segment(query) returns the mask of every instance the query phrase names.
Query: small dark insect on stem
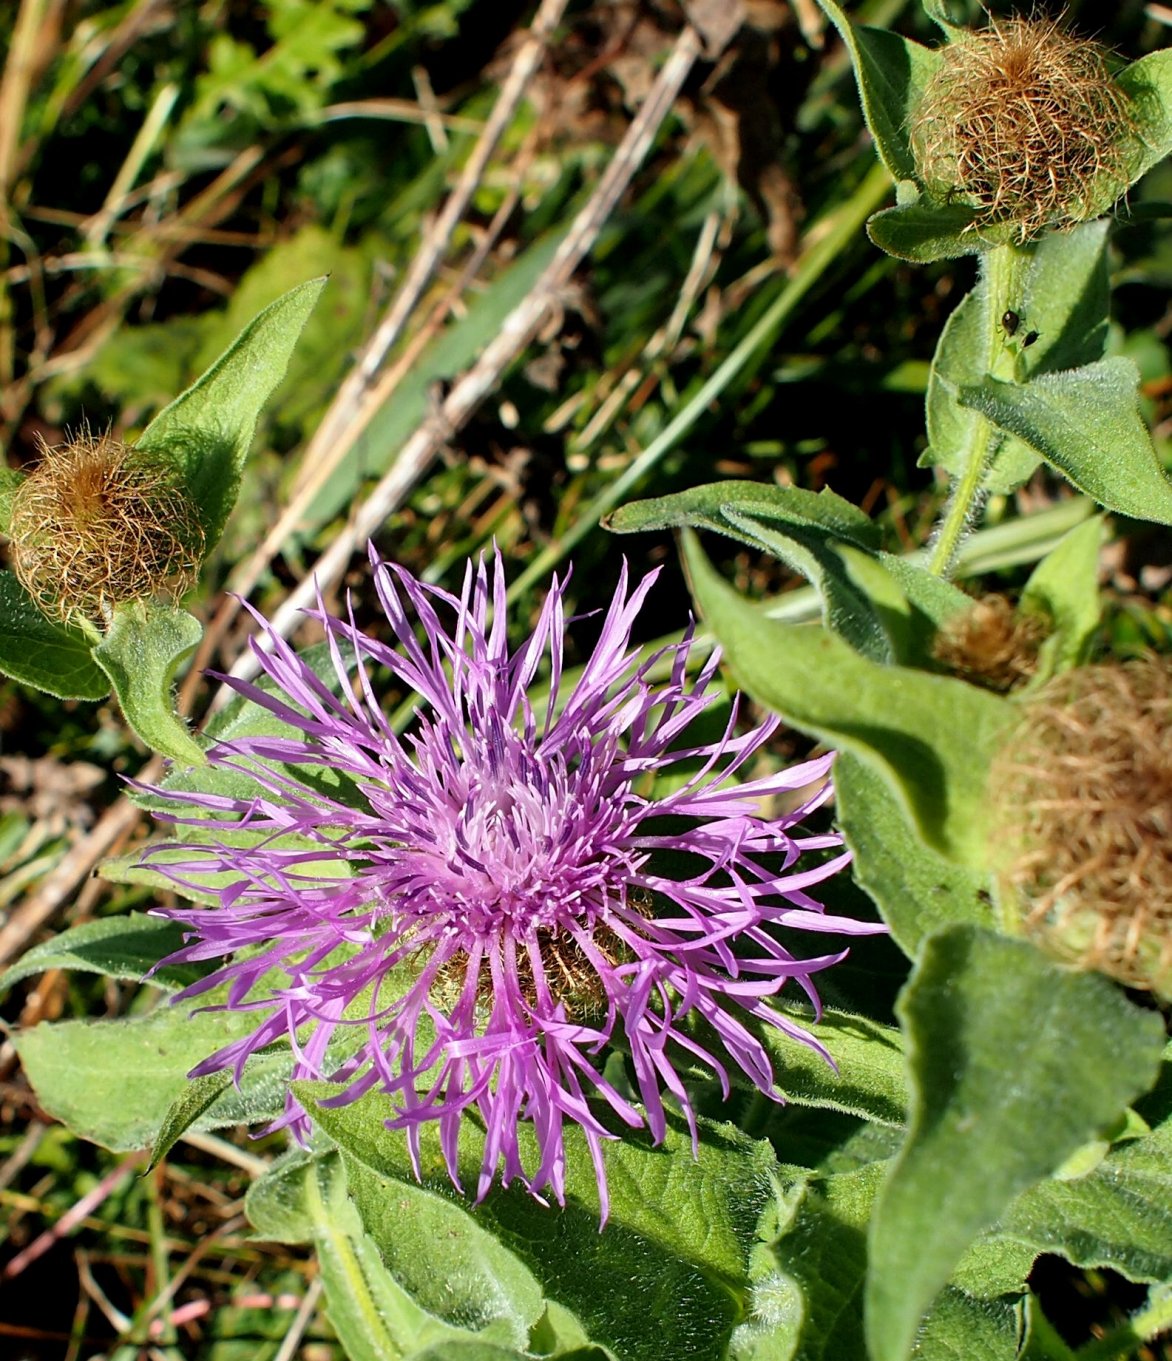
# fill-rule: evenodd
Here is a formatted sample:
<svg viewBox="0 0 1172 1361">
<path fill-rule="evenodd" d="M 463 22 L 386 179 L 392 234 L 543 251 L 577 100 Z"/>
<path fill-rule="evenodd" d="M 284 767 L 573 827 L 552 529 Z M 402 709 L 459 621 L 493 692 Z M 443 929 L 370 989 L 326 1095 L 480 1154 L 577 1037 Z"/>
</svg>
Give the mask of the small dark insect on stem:
<svg viewBox="0 0 1172 1361">
<path fill-rule="evenodd" d="M 1027 348 L 1033 345 L 1039 339 L 1039 332 L 1031 330 L 1024 337 L 1022 343 L 1022 348 Z"/>
<path fill-rule="evenodd" d="M 1013 337 L 1018 330 L 1021 320 L 1019 314 L 1012 310 L 1007 310 L 1002 314 L 1001 323 L 1008 336 Z"/>
</svg>

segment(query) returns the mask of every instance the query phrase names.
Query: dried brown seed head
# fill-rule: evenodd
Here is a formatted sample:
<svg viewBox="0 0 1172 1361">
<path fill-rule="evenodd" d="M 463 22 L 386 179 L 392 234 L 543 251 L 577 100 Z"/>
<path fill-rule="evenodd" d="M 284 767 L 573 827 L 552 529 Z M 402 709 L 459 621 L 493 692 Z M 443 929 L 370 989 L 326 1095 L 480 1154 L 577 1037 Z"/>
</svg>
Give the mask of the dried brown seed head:
<svg viewBox="0 0 1172 1361">
<path fill-rule="evenodd" d="M 1026 930 L 1058 956 L 1167 997 L 1172 996 L 1172 658 L 1089 667 L 1058 676 L 1024 706 L 1023 722 L 993 771 L 993 790 L 1002 815 L 996 843 L 1004 849 L 1003 890 L 1022 906 Z"/>
<path fill-rule="evenodd" d="M 988 28 L 959 38 L 942 50 L 942 60 L 912 117 L 911 138 L 920 176 L 928 191 L 940 199 L 965 201 L 977 210 L 977 226 L 1012 223 L 1023 241 L 1050 227 L 1068 226 L 1101 213 L 1126 187 L 1135 146 L 1134 122 L 1127 99 L 1110 75 L 1103 50 L 1095 43 L 1072 36 L 1050 19 L 1018 19 L 991 22 Z"/>
<path fill-rule="evenodd" d="M 1016 613 L 1011 603 L 1004 596 L 990 595 L 974 603 L 972 608 L 950 619 L 934 641 L 933 654 L 939 663 L 972 683 L 999 693 L 1005 693 L 1032 677 L 1036 673 L 1039 647 L 1048 630 L 1042 616 Z"/>
<path fill-rule="evenodd" d="M 204 536 L 198 513 L 170 463 L 141 452 L 105 434 L 96 437 L 86 430 L 62 446 L 42 448 L 42 460 L 14 493 L 10 530 L 12 565 L 20 582 L 46 613 L 67 621 L 79 616 L 100 621 L 115 604 L 162 594 L 177 599 L 194 581 L 202 557 Z"/>
</svg>

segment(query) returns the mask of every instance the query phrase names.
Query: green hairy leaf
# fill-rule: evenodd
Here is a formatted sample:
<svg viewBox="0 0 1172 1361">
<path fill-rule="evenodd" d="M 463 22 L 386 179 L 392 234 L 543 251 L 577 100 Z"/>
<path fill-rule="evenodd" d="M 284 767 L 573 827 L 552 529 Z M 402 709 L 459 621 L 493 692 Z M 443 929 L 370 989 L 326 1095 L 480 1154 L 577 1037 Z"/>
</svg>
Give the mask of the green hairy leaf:
<svg viewBox="0 0 1172 1361">
<path fill-rule="evenodd" d="M 136 447 L 170 457 L 182 468 L 189 495 L 200 511 L 207 551 L 214 545 L 233 506 L 259 412 L 284 374 L 291 352 L 326 281 L 323 277 L 297 286 L 264 309 L 205 373 L 151 422 Z"/>
<path fill-rule="evenodd" d="M 603 522 L 612 532 L 623 533 L 687 526 L 709 529 L 770 553 L 809 580 L 821 594 L 827 625 L 866 655 L 889 660 L 891 649 L 870 601 L 845 570 L 835 547 L 843 542 L 871 552 L 878 544 L 877 529 L 866 515 L 827 488 L 818 493 L 736 480 L 700 486 L 675 495 L 629 503 L 619 508 Z"/>
<path fill-rule="evenodd" d="M 445 1345 L 461 1334 L 418 1306 L 383 1266 L 374 1242 L 366 1232 L 353 1202 L 347 1197 L 345 1178 L 337 1158 L 311 1162 L 304 1171 L 304 1201 L 325 1289 L 327 1312 L 350 1361 L 404 1361 L 419 1349 L 442 1339 Z"/>
<path fill-rule="evenodd" d="M 1152 1126 L 1150 1132 L 1130 1132 L 1106 1149 L 1104 1155 L 1082 1174 L 1043 1181 L 1017 1198 L 998 1222 L 997 1232 L 1036 1251 L 1054 1252 L 1083 1267 L 1109 1267 L 1135 1281 L 1153 1283 L 1172 1280 L 1172 1064 L 1165 1060 L 1157 1087 L 1136 1105 Z"/>
<path fill-rule="evenodd" d="M 1117 74 L 1116 82 L 1131 99 L 1131 111 L 1140 148 L 1130 169 L 1132 183 L 1172 152 L 1172 50 L 1165 48 L 1146 55 Z"/>
<path fill-rule="evenodd" d="M 171 696 L 172 681 L 179 666 L 196 648 L 202 636 L 202 624 L 186 611 L 154 601 L 137 601 L 116 607 L 110 628 L 92 654 L 108 676 L 128 722 L 149 747 L 186 764 L 203 764 L 207 759 L 181 719 L 175 714 Z"/>
<path fill-rule="evenodd" d="M 778 1089 L 789 1102 L 841 1111 L 894 1127 L 902 1127 L 906 1116 L 907 1096 L 901 1032 L 866 1018 L 827 1008 L 817 1021 L 790 1008 L 786 1014 L 809 1029 L 830 1054 L 838 1071 L 807 1046 L 795 1044 L 771 1028 L 764 1028 L 761 1037 L 775 1064 Z"/>
<path fill-rule="evenodd" d="M 719 578 L 692 537 L 685 538 L 685 554 L 697 603 L 740 685 L 753 697 L 800 728 L 870 764 L 894 790 L 913 819 L 922 839 L 961 864 L 983 865 L 986 857 L 987 773 L 990 760 L 1014 719 L 1009 703 L 951 678 L 870 662 L 818 627 L 781 625 L 768 620 Z"/>
<path fill-rule="evenodd" d="M 383 1121 L 392 1115 L 390 1102 L 376 1094 L 339 1109 L 321 1103 L 337 1090 L 324 1084 L 296 1083 L 297 1095 L 343 1152 L 355 1178 L 355 1198 L 369 1234 L 381 1240 L 387 1198 L 445 1202 L 428 1215 L 451 1214 L 493 1236 L 533 1274 L 545 1295 L 571 1311 L 582 1323 L 586 1336 L 628 1361 L 656 1361 L 665 1355 L 689 1354 L 701 1361 L 721 1358 L 738 1314 L 730 1290 L 744 1285 L 758 1217 L 769 1197 L 774 1158 L 767 1144 L 750 1140 L 730 1125 L 703 1124 L 697 1159 L 682 1121 L 670 1123 L 667 1144 L 657 1149 L 630 1133 L 603 1149 L 610 1191 L 610 1220 L 600 1234 L 598 1189 L 589 1152 L 576 1126 L 567 1127 L 567 1206 L 542 1208 L 520 1186 L 493 1190 L 479 1206 L 452 1191 L 433 1125 L 421 1130 L 423 1189 L 417 1189 L 402 1135 L 386 1131 Z M 425 1291 L 428 1271 L 443 1272 L 442 1240 L 411 1236 L 409 1216 L 395 1228 L 403 1242 L 387 1243 L 388 1267 L 401 1283 Z M 460 1131 L 460 1175 L 468 1189 L 476 1186 L 484 1137 L 465 1120 Z"/>
<path fill-rule="evenodd" d="M 173 922 L 139 913 L 129 913 L 85 923 L 60 933 L 30 949 L 0 976 L 0 994 L 26 977 L 52 969 L 71 969 L 95 973 L 121 980 L 140 980 L 165 956 L 179 949 L 182 944 L 182 930 Z M 196 967 L 178 965 L 160 969 L 150 977 L 152 985 L 168 991 L 176 990 L 196 980 L 201 974 Z"/>
<path fill-rule="evenodd" d="M 1137 404 L 1138 369 L 1130 359 L 1111 358 L 1068 372 L 1041 375 L 1025 386 L 986 377 L 977 385 L 961 387 L 957 396 L 961 404 L 981 413 L 1000 428 L 1019 437 L 1076 486 L 1111 511 L 1172 525 L 1172 484 L 1162 470 Z"/>
<path fill-rule="evenodd" d="M 231 1084 L 232 1078 L 230 1072 L 216 1072 L 191 1080 L 174 1100 L 168 1110 L 152 1145 L 148 1170 L 153 1169 L 196 1121 L 209 1109 Z"/>
<path fill-rule="evenodd" d="M 955 479 L 963 476 L 973 459 L 987 459 L 988 428 L 982 414 L 960 399 L 962 390 L 982 383 L 987 375 L 1013 364 L 1022 383 L 1038 375 L 1088 364 L 1101 359 L 1106 341 L 1108 289 L 1106 250 L 1108 223 L 1091 221 L 1065 233 L 1051 233 L 1036 243 L 1015 248 L 1017 286 L 1011 298 L 1018 316 L 1016 335 L 1010 337 L 1000 323 L 1004 300 L 995 299 L 988 269 L 983 267 L 977 285 L 952 312 L 941 335 L 933 361 L 926 403 L 929 448 L 920 459 L 921 466 L 940 465 Z M 1012 436 L 1003 436 L 983 477 L 985 493 L 1009 492 L 1027 480 L 1041 460 L 1041 453 Z M 1029 331 L 1038 336 L 1028 348 L 1021 341 Z"/>
<path fill-rule="evenodd" d="M 189 1007 L 164 1005 L 148 1015 L 99 1022 L 71 1021 L 41 1025 L 17 1034 L 15 1042 L 25 1070 L 45 1109 L 75 1132 L 115 1151 L 140 1150 L 154 1144 L 172 1105 L 189 1087 L 188 1071 L 213 1052 L 253 1028 L 257 1019 L 248 1013 L 190 1011 Z"/>
<path fill-rule="evenodd" d="M 1051 621 L 1054 631 L 1041 648 L 1038 680 L 1042 681 L 1085 660 L 1093 636 L 1101 618 L 1101 604 L 1098 586 L 1099 551 L 1104 537 L 1103 520 L 1096 516 L 1070 531 L 1033 571 L 1022 593 L 1020 607 L 1023 612 L 1041 613 Z"/>
<path fill-rule="evenodd" d="M 962 204 L 940 204 L 923 194 L 908 180 L 900 185 L 900 203 L 873 215 L 867 222 L 867 233 L 873 243 L 888 254 L 915 263 L 927 263 L 981 253 L 994 243 L 987 232 L 978 233 L 974 228 L 975 216 L 973 210 Z"/>
<path fill-rule="evenodd" d="M 973 1238 L 1002 1214 L 1014 1197 L 1058 1168 L 1077 1147 L 1106 1127 L 1155 1078 L 1163 1045 L 1163 1027 L 1157 1014 L 1139 1011 L 1105 978 L 1071 972 L 1048 962 L 1031 945 L 966 926 L 954 926 L 929 938 L 898 1008 L 906 1030 L 913 1095 L 908 1139 L 880 1196 L 870 1229 L 870 1266 L 866 1296 L 866 1327 L 872 1361 L 906 1361 L 920 1320 Z"/>
<path fill-rule="evenodd" d="M 836 760 L 834 776 L 839 823 L 854 857 L 855 880 L 875 901 L 897 944 L 913 959 L 925 935 L 954 922 L 988 926 L 995 924 L 990 895 L 990 874 L 985 868 L 958 865 L 924 843 L 892 788 L 877 771 L 849 753 L 841 753 Z"/>
<path fill-rule="evenodd" d="M 750 1322 L 735 1333 L 731 1361 L 769 1361 L 778 1356 L 798 1361 L 866 1361 L 860 1303 L 867 1269 L 867 1228 L 886 1167 L 879 1163 L 857 1171 L 795 1181 L 780 1195 L 771 1215 L 764 1215 L 759 1233 L 762 1241 L 755 1253 Z M 955 1358 L 1007 1361 L 1015 1359 L 1017 1330 L 1013 1308 L 1007 1300 L 977 1300 L 953 1286 L 944 1290 L 923 1325 L 917 1343 L 916 1358 L 946 1361 Z"/>
<path fill-rule="evenodd" d="M 922 97 L 924 89 L 941 62 L 938 52 L 885 30 L 853 25 L 835 0 L 819 0 L 820 5 L 835 26 L 847 47 L 853 64 L 864 114 L 883 163 L 897 181 L 912 179 L 915 168 L 908 133 L 910 117 Z"/>
<path fill-rule="evenodd" d="M 62 699 L 99 700 L 110 694 L 110 681 L 91 656 L 93 639 L 80 629 L 49 620 L 10 571 L 0 571 L 0 673 Z"/>
</svg>

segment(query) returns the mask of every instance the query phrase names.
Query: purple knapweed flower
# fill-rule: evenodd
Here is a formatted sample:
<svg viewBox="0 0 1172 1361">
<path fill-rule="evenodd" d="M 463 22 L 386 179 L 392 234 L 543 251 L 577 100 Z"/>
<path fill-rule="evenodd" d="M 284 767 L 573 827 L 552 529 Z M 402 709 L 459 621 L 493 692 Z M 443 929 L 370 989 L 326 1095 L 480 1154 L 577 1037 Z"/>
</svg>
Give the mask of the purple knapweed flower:
<svg viewBox="0 0 1172 1361">
<path fill-rule="evenodd" d="M 769 1004 L 791 979 L 818 1006 L 810 976 L 844 958 L 845 950 L 797 958 L 805 933 L 852 936 L 883 928 L 827 914 L 806 890 L 840 870 L 849 856 L 803 858 L 842 843 L 837 834 L 796 832 L 805 815 L 828 799 L 830 755 L 766 776 L 733 782 L 776 731 L 775 719 L 738 736 L 733 711 L 719 740 L 687 746 L 688 725 L 712 703 L 716 653 L 689 679 L 690 635 L 641 662 L 630 631 L 657 573 L 629 591 L 625 567 L 593 652 L 572 686 L 563 677 L 565 583 L 554 580 L 531 638 L 512 653 L 507 645 L 504 564 L 469 566 L 458 598 L 371 555 L 375 584 L 394 639 L 389 646 L 319 608 L 335 673 L 329 685 L 268 628 L 256 653 L 272 685 L 230 684 L 288 726 L 287 736 L 234 736 L 208 753 L 212 767 L 248 774 L 256 797 L 177 792 L 171 796 L 203 811 L 168 819 L 198 824 L 200 836 L 151 859 L 179 885 L 215 893 L 215 905 L 159 909 L 184 926 L 188 943 L 167 962 L 225 961 L 181 998 L 227 984 L 226 1008 L 256 1010 L 257 1028 L 200 1063 L 191 1076 L 234 1067 L 278 1039 L 292 1043 L 294 1077 L 339 1081 L 338 1105 L 376 1088 L 390 1096 L 419 1174 L 421 1125 L 436 1121 L 444 1159 L 458 1189 L 457 1137 L 464 1112 L 478 1110 L 486 1135 L 477 1198 L 499 1177 L 564 1200 L 564 1122 L 580 1125 L 591 1152 L 606 1218 L 602 1106 L 626 1125 L 665 1137 L 664 1093 L 676 1099 L 697 1137 L 692 1102 L 677 1065 L 681 1058 L 706 1064 L 727 1088 L 732 1064 L 766 1094 L 775 1095 L 771 1059 L 742 1017 L 753 1017 L 826 1055 L 815 1038 Z M 370 666 L 383 668 L 418 698 L 410 735 L 395 733 L 372 686 Z M 603 1074 L 609 1043 L 622 1037 L 638 1105 Z M 522 1167 L 518 1122 L 535 1127 L 538 1166 Z M 548 656 L 548 698 L 535 710 L 529 691 Z M 767 815 L 763 803 L 798 792 L 799 806 Z M 651 669 L 666 660 L 671 679 L 653 685 Z M 291 1095 L 284 1124 L 306 1119 Z M 673 777 L 662 795 L 653 791 L 660 775 Z"/>
</svg>

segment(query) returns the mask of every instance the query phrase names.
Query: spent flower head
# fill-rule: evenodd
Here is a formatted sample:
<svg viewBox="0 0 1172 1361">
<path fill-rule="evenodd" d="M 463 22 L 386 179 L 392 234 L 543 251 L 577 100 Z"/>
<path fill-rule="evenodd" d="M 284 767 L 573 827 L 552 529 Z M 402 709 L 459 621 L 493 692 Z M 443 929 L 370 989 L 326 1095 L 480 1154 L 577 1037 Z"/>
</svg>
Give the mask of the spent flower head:
<svg viewBox="0 0 1172 1361">
<path fill-rule="evenodd" d="M 42 445 L 40 462 L 15 491 L 9 528 L 13 568 L 21 583 L 45 612 L 67 621 L 79 617 L 102 621 L 115 605 L 159 595 L 176 600 L 194 583 L 206 545 L 199 513 L 171 462 L 122 442 L 108 433 L 95 435 L 85 426 L 78 434 L 60 446 Z"/>
<path fill-rule="evenodd" d="M 1011 907 L 1020 910 L 1027 932 L 1058 957 L 1172 999 L 1172 658 L 1155 658 L 1127 663 L 1087 666 L 1057 676 L 1024 704 L 1022 723 L 992 772 L 1001 819 L 997 837 L 1002 857 L 1002 889 Z"/>
<path fill-rule="evenodd" d="M 770 1003 L 790 982 L 818 1008 L 812 976 L 845 956 L 840 944 L 805 957 L 806 939 L 880 932 L 880 925 L 829 915 L 808 893 L 847 862 L 837 834 L 801 831 L 802 820 L 829 797 L 830 755 L 770 775 L 745 775 L 776 729 L 776 719 L 739 734 L 736 702 L 720 737 L 688 744 L 689 725 L 714 702 L 715 654 L 690 678 L 691 634 L 642 661 L 630 634 L 656 573 L 629 589 L 625 567 L 595 647 L 572 685 L 563 674 L 566 584 L 554 580 L 530 638 L 513 651 L 507 644 L 504 565 L 469 564 L 460 596 L 420 581 L 372 555 L 375 584 L 394 642 L 380 641 L 318 607 L 332 662 L 329 684 L 269 629 L 257 652 L 269 683 L 234 687 L 287 725 L 287 735 L 234 737 L 209 753 L 211 765 L 255 779 L 256 797 L 174 794 L 194 806 L 169 818 L 199 824 L 198 838 L 151 857 L 180 886 L 214 892 L 214 905 L 159 909 L 189 933 L 172 962 L 220 961 L 184 998 L 227 984 L 227 1007 L 257 1012 L 255 1030 L 202 1062 L 193 1076 L 243 1064 L 277 1039 L 292 1042 L 295 1078 L 333 1079 L 342 1105 L 376 1088 L 391 1098 L 418 1174 L 421 1127 L 434 1120 L 454 1184 L 461 1118 L 478 1111 L 486 1136 L 477 1194 L 517 1178 L 533 1193 L 564 1197 L 566 1121 L 582 1127 L 607 1211 L 602 1145 L 615 1121 L 664 1139 L 667 1093 L 697 1129 L 684 1069 L 696 1063 L 716 1073 L 727 1094 L 731 1068 L 774 1096 L 773 1064 L 752 1023 L 763 1023 L 824 1054 L 816 1039 Z M 371 668 L 382 668 L 417 699 L 414 726 L 406 737 L 392 728 L 374 686 Z M 537 1165 L 523 1167 L 517 1132 L 522 1120 L 534 1125 Z M 603 1066 L 612 1047 L 628 1056 L 626 1078 Z M 291 1094 L 283 1123 L 303 1127 L 306 1115 Z M 548 664 L 548 694 L 538 702 L 535 682 Z"/>
<path fill-rule="evenodd" d="M 911 120 L 912 142 L 921 179 L 938 198 L 959 198 L 975 207 L 979 227 L 1012 224 L 1022 242 L 1051 227 L 1069 226 L 1105 211 L 1126 189 L 1135 152 L 1135 122 L 1126 96 L 1112 78 L 1104 51 L 1096 44 L 1067 33 L 1056 21 L 1042 18 L 993 19 L 982 31 L 964 34 L 942 49 L 939 69 L 928 84 Z"/>
</svg>

